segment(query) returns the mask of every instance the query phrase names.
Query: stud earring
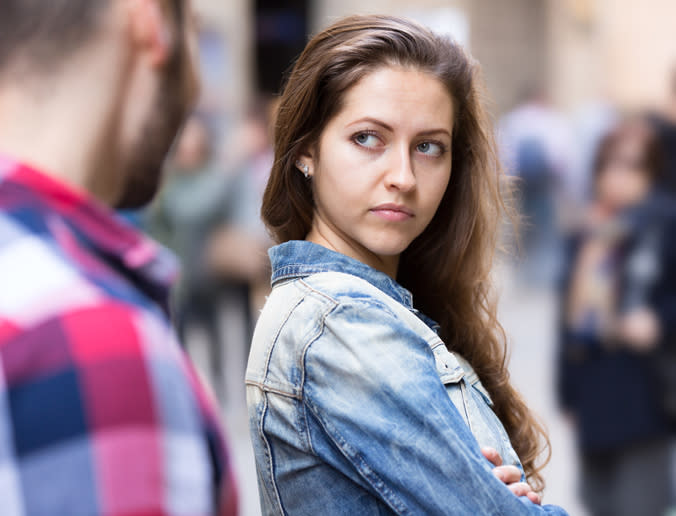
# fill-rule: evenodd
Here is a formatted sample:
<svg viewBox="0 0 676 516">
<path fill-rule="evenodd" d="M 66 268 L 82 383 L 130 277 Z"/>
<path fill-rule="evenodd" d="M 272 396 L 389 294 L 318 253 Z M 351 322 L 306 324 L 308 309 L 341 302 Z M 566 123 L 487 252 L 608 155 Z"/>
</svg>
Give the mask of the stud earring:
<svg viewBox="0 0 676 516">
<path fill-rule="evenodd" d="M 296 162 L 296 165 L 301 171 L 304 175 L 306 179 L 309 178 L 309 166 L 301 161 L 300 160 Z"/>
</svg>

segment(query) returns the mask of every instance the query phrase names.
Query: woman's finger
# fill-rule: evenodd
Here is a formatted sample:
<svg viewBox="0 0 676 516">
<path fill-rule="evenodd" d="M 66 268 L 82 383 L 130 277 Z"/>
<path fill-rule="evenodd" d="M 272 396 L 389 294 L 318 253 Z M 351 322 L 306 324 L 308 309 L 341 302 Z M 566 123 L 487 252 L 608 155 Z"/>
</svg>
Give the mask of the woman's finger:
<svg viewBox="0 0 676 516">
<path fill-rule="evenodd" d="M 483 447 L 481 450 L 484 457 L 496 467 L 502 465 L 502 459 L 497 450 L 491 447 Z"/>
<path fill-rule="evenodd" d="M 516 467 L 511 465 L 507 465 L 503 466 L 499 466 L 493 469 L 493 474 L 498 478 L 504 483 L 509 485 L 510 484 L 520 483 L 521 478 L 522 474 L 520 470 Z"/>
<path fill-rule="evenodd" d="M 523 482 L 519 482 L 515 483 L 512 483 L 507 486 L 515 495 L 519 497 L 524 496 L 528 496 L 528 494 L 532 492 L 531 488 L 527 483 Z"/>
<path fill-rule="evenodd" d="M 532 491 L 527 494 L 527 497 L 535 504 L 540 505 L 541 503 L 541 499 L 540 495 L 533 491 Z"/>
</svg>

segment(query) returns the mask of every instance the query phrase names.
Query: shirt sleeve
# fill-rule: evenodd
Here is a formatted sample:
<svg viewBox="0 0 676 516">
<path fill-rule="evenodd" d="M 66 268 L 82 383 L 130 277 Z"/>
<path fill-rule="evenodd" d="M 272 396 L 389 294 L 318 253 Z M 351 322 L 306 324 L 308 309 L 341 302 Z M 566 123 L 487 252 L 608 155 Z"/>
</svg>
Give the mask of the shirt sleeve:
<svg viewBox="0 0 676 516">
<path fill-rule="evenodd" d="M 1 380 L 0 385 L 0 489 L 3 500 L 3 514 L 83 514 L 115 516 L 134 514 L 172 515 L 177 514 L 207 515 L 216 513 L 218 483 L 214 474 L 213 455 L 197 399 L 182 355 L 168 326 L 159 317 L 120 303 L 105 303 L 99 306 L 71 311 L 0 341 Z M 6 513 L 5 499 L 11 508 Z"/>
<path fill-rule="evenodd" d="M 481 454 L 479 446 L 450 399 L 438 376 L 432 351 L 422 338 L 402 323 L 383 305 L 356 301 L 339 305 L 326 317 L 323 334 L 308 348 L 305 365 L 304 401 L 308 411 L 321 429 L 313 438 L 326 441 L 313 443 L 313 449 L 326 461 L 376 496 L 397 514 L 449 514 L 533 515 L 542 514 L 566 515 L 560 507 L 535 505 L 524 497 L 518 498 L 491 473 L 492 466 Z M 339 450 L 340 458 L 335 457 L 331 450 Z"/>
</svg>

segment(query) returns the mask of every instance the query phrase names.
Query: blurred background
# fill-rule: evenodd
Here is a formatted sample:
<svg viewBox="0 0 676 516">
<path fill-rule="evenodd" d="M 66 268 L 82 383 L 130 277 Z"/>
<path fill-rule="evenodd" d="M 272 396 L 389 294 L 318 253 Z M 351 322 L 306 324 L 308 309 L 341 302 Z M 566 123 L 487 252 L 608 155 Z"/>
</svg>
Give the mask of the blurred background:
<svg viewBox="0 0 676 516">
<path fill-rule="evenodd" d="M 523 216 L 518 246 L 511 231 L 505 231 L 505 247 L 517 251 L 501 255 L 494 274 L 501 294 L 500 315 L 510 341 L 512 379 L 550 431 L 552 458 L 544 473 L 548 483 L 545 502 L 563 505 L 572 515 L 621 513 L 601 512 L 605 498 L 617 499 L 659 476 L 664 482 L 673 463 L 670 424 L 662 406 L 668 389 L 650 364 L 668 346 L 675 313 L 673 278 L 666 278 L 670 203 L 666 195 L 676 182 L 676 35 L 676 1 L 667 0 L 387 0 L 193 0 L 201 19 L 202 99 L 167 163 L 167 178 L 158 199 L 144 212 L 124 214 L 177 252 L 185 270 L 175 298 L 178 325 L 191 355 L 218 395 L 232 443 L 243 501 L 242 516 L 260 515 L 252 451 L 249 446 L 243 380 L 249 337 L 268 288 L 267 248 L 271 245 L 257 215 L 272 158 L 269 125 L 283 77 L 309 36 L 343 15 L 373 12 L 408 16 L 460 41 L 481 64 L 487 88 L 486 104 L 495 122 L 502 160 L 519 187 L 517 204 Z M 673 482 L 654 495 L 648 487 L 650 497 L 671 496 Z M 639 422 L 628 430 L 626 421 Z M 630 514 L 653 514 L 646 509 Z"/>
</svg>

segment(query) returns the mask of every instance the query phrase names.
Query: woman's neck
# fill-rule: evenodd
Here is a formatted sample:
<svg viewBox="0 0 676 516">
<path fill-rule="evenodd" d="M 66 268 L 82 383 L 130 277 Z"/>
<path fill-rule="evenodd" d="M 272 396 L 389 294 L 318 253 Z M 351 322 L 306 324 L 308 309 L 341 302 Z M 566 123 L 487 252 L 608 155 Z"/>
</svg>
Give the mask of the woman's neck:
<svg viewBox="0 0 676 516">
<path fill-rule="evenodd" d="M 381 256 L 377 255 L 366 248 L 356 243 L 350 243 L 348 239 L 341 238 L 331 232 L 323 231 L 315 225 L 304 239 L 357 260 L 377 270 L 386 274 L 396 281 L 399 261 L 399 255 L 387 256 Z"/>
</svg>

